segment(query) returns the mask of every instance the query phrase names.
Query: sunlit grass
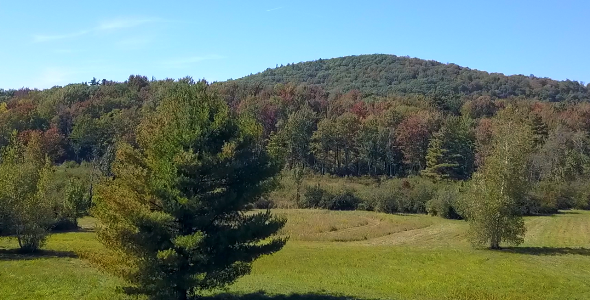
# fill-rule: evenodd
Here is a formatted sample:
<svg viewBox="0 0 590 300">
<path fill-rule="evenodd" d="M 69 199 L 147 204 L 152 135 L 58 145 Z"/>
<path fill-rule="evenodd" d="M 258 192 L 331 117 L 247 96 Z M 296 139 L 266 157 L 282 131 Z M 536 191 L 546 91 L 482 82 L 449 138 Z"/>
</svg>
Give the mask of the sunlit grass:
<svg viewBox="0 0 590 300">
<path fill-rule="evenodd" d="M 255 262 L 252 274 L 241 279 L 228 290 L 234 293 L 252 293 L 263 290 L 270 294 L 286 295 L 295 293 L 345 295 L 362 299 L 590 299 L 590 220 L 590 211 L 569 211 L 553 216 L 527 218 L 528 235 L 522 247 L 493 251 L 472 249 L 466 239 L 467 222 L 447 220 L 423 215 L 388 215 L 369 212 L 333 212 L 317 210 L 274 210 L 276 214 L 284 216 L 289 220 L 282 233 L 291 237 L 287 246 L 277 254 L 265 257 Z M 0 239 L 0 299 L 132 299 L 116 292 L 117 287 L 125 283 L 109 275 L 103 274 L 75 255 L 102 250 L 102 245 L 97 242 L 93 231 L 94 219 L 80 219 L 83 231 L 55 234 L 51 236 L 42 256 L 20 256 L 7 251 L 16 247 L 15 240 Z M 308 295 L 292 299 L 311 299 Z"/>
</svg>

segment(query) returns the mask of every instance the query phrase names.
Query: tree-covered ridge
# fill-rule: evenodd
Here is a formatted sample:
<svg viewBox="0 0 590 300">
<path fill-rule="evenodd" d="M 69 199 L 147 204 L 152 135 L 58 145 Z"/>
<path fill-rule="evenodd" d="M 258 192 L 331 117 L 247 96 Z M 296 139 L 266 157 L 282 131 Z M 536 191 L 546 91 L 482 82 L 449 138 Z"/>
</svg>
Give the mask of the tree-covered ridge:
<svg viewBox="0 0 590 300">
<path fill-rule="evenodd" d="M 283 83 L 319 85 L 329 92 L 347 92 L 356 89 L 366 95 L 376 95 L 380 96 L 418 94 L 435 96 L 444 98 L 452 97 L 488 95 L 494 98 L 523 97 L 549 101 L 569 101 L 590 100 L 590 86 L 576 81 L 558 81 L 547 78 L 519 75 L 508 76 L 498 73 L 490 73 L 459 66 L 455 64 L 444 64 L 436 61 L 382 54 L 351 56 L 297 63 L 266 70 L 234 81 L 240 84 L 259 84 L 266 86 Z"/>
</svg>

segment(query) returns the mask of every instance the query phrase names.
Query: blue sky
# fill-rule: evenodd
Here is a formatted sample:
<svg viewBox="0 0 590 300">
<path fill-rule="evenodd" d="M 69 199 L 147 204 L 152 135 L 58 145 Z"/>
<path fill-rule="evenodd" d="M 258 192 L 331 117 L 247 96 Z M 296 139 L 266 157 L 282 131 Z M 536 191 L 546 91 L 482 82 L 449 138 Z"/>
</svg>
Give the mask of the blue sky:
<svg viewBox="0 0 590 300">
<path fill-rule="evenodd" d="M 237 78 L 282 64 L 348 55 L 382 53 L 401 55 L 454 63 L 471 68 L 508 74 L 522 74 L 590 82 L 590 1 L 476 1 L 394 1 L 245 1 L 239 0 L 200 1 L 196 0 L 174 1 L 25 1 L 0 0 L 0 88 L 43 88 L 75 82 L 89 81 L 92 77 L 123 81 L 131 74 L 140 74 L 159 79 L 189 76 L 215 81 Z"/>
</svg>

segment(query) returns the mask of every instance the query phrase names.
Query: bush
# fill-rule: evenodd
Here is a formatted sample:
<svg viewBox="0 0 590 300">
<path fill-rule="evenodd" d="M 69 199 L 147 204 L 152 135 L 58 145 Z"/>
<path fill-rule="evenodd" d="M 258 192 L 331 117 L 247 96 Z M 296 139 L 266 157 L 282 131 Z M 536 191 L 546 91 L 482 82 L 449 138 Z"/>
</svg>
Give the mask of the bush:
<svg viewBox="0 0 590 300">
<path fill-rule="evenodd" d="M 326 209 L 335 210 L 353 210 L 357 209 L 358 205 L 359 205 L 360 201 L 354 194 L 352 190 L 347 189 L 339 192 L 334 195 L 328 202 L 324 204 Z M 325 199 L 328 197 L 322 197 Z"/>
<path fill-rule="evenodd" d="M 359 208 L 361 201 L 355 194 L 354 189 L 342 189 L 335 192 L 328 191 L 318 184 L 313 186 L 306 186 L 303 198 L 298 205 L 301 208 L 317 208 L 333 210 L 354 210 Z"/>
<path fill-rule="evenodd" d="M 574 197 L 575 193 L 570 189 L 569 185 L 563 182 L 551 181 L 540 181 L 534 188 L 527 198 L 523 200 L 521 205 L 523 214 L 550 214 L 557 213 L 559 209 L 568 209 L 573 207 Z"/>
<path fill-rule="evenodd" d="M 328 198 L 332 198 L 329 192 L 322 188 L 318 184 L 313 186 L 306 186 L 303 199 L 302 198 L 298 204 L 299 208 L 324 208 L 325 203 L 329 202 Z"/>
<path fill-rule="evenodd" d="M 397 212 L 398 203 L 397 198 L 399 195 L 398 191 L 390 184 L 383 184 L 376 186 L 370 186 L 362 190 L 357 192 L 357 196 L 360 200 L 359 209 L 361 209 L 386 213 L 393 213 Z"/>
<path fill-rule="evenodd" d="M 271 209 L 275 207 L 275 205 L 273 201 L 267 198 L 263 197 L 262 197 L 253 203 L 253 208 L 258 209 Z"/>
<path fill-rule="evenodd" d="M 572 200 L 572 204 L 573 208 L 586 210 L 590 209 L 590 185 L 586 182 L 581 180 L 574 182 L 570 185 L 573 195 Z"/>
<path fill-rule="evenodd" d="M 45 245 L 47 236 L 47 228 L 41 224 L 37 223 L 31 223 L 25 225 L 20 233 L 17 232 L 17 237 L 20 248 L 22 252 L 34 252 L 36 251 Z"/>
<path fill-rule="evenodd" d="M 51 229 L 57 231 L 72 230 L 77 228 L 77 219 L 87 215 L 91 205 L 90 182 L 93 170 L 90 166 L 80 165 L 66 162 L 55 169 L 57 170 L 51 174 L 45 194 L 52 206 L 54 218 Z"/>
<path fill-rule="evenodd" d="M 399 204 L 399 208 L 401 212 L 416 213 L 426 213 L 426 203 L 434 197 L 436 189 L 434 184 L 429 180 L 418 177 L 415 177 L 410 180 L 406 180 L 402 182 L 402 193 L 405 197 L 400 198 L 404 201 Z"/>
<path fill-rule="evenodd" d="M 429 200 L 426 204 L 426 209 L 429 214 L 435 216 L 439 216 L 443 218 L 450 219 L 464 219 L 458 212 L 457 204 L 460 200 L 461 195 L 459 189 L 455 187 L 451 186 L 445 186 L 438 189 L 433 199 Z"/>
</svg>

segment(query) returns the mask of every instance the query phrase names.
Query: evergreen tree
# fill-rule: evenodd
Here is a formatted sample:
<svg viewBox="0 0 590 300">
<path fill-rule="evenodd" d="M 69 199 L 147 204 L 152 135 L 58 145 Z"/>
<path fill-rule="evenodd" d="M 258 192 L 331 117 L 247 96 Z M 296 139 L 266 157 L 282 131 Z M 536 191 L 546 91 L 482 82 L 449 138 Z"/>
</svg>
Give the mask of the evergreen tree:
<svg viewBox="0 0 590 300">
<path fill-rule="evenodd" d="M 421 173 L 423 176 L 428 177 L 436 181 L 449 178 L 449 169 L 454 168 L 460 165 L 456 163 L 448 162 L 448 154 L 449 150 L 444 148 L 445 127 L 435 134 L 429 143 L 428 151 L 426 157 L 426 167 Z"/>
<path fill-rule="evenodd" d="M 266 192 L 272 185 L 272 179 L 281 169 L 260 144 L 262 128 L 250 119 L 236 118 L 225 104 L 209 93 L 205 83 L 178 82 L 166 95 L 153 116 L 146 117 L 139 126 L 137 148 L 123 142 L 118 147 L 112 171 L 114 176 L 100 184 L 97 189 L 95 214 L 101 225 L 98 230 L 98 238 L 109 251 L 109 255 L 95 258 L 96 263 L 133 285 L 125 290 L 129 293 L 147 294 L 154 299 L 186 299 L 194 297 L 204 290 L 222 287 L 251 272 L 251 262 L 262 255 L 274 253 L 282 248 L 287 240 L 279 238 L 270 238 L 285 224 L 284 220 L 273 217 L 270 212 L 246 213 L 246 207 Z"/>
<path fill-rule="evenodd" d="M 443 179 L 451 179 L 464 180 L 471 177 L 474 167 L 475 156 L 474 149 L 474 136 L 469 124 L 469 120 L 457 117 L 449 117 L 446 122 L 446 125 L 437 132 L 430 141 L 426 157 L 426 169 L 420 173 L 424 176 L 429 177 L 435 181 Z"/>
<path fill-rule="evenodd" d="M 525 231 L 524 221 L 520 213 L 519 205 L 526 195 L 528 188 L 528 153 L 532 150 L 533 139 L 530 127 L 516 122 L 510 116 L 496 126 L 496 130 L 493 140 L 493 148 L 490 155 L 485 158 L 483 167 L 473 177 L 468 214 L 468 219 L 470 223 L 470 236 L 473 244 L 479 246 L 487 244 L 493 249 L 499 249 L 502 242 L 513 244 L 523 243 Z"/>
<path fill-rule="evenodd" d="M 549 134 L 548 126 L 544 123 L 541 117 L 537 114 L 533 114 L 530 120 L 533 134 L 533 138 L 534 144 L 536 147 L 543 144 L 547 139 Z"/>
</svg>

